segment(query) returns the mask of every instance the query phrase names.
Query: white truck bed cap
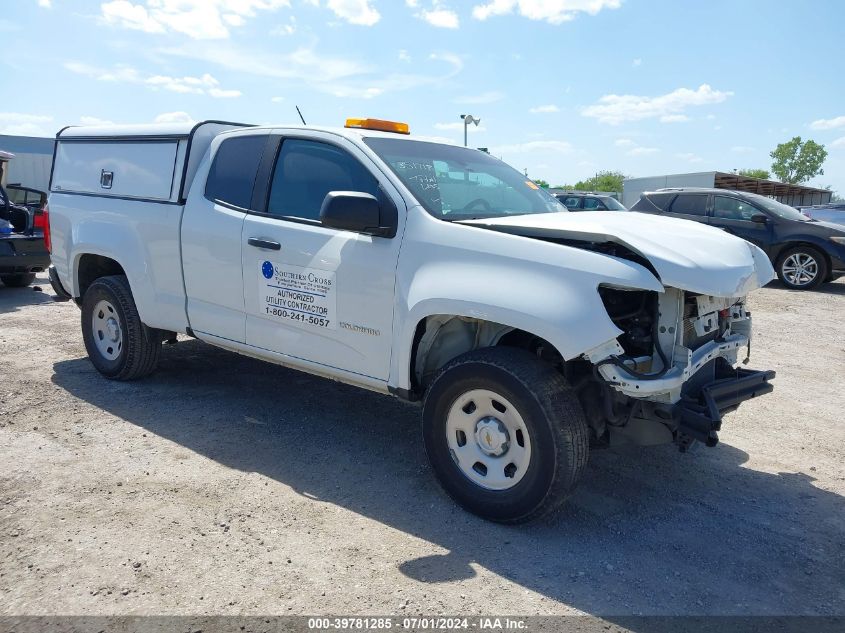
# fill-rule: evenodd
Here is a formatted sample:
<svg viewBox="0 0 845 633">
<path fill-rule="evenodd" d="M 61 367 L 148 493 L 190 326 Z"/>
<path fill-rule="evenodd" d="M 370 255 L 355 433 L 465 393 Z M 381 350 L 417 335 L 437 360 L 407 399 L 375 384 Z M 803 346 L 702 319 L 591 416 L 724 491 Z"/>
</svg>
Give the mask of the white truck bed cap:
<svg viewBox="0 0 845 633">
<path fill-rule="evenodd" d="M 202 126 L 214 124 L 230 127 L 249 127 L 249 124 L 210 120 L 208 121 L 141 124 L 116 124 L 89 126 L 68 126 L 59 131 L 56 138 L 63 139 L 77 138 L 150 137 L 189 137 Z"/>
</svg>

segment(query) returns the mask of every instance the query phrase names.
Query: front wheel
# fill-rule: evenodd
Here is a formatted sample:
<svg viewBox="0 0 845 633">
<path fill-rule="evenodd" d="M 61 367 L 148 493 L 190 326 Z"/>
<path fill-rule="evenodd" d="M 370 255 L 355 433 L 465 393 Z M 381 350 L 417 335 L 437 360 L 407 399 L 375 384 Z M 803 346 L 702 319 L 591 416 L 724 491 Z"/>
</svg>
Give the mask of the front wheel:
<svg viewBox="0 0 845 633">
<path fill-rule="evenodd" d="M 824 281 L 827 276 L 827 263 L 823 255 L 814 248 L 802 245 L 787 249 L 778 259 L 777 266 L 777 274 L 781 281 L 788 287 L 793 289 L 806 290 L 814 288 Z"/>
<path fill-rule="evenodd" d="M 161 349 L 161 336 L 159 331 L 148 327 L 141 321 L 126 276 L 116 275 L 99 278 L 90 285 L 83 298 L 81 313 L 81 323 L 84 343 L 91 362 L 100 373 L 109 378 L 117 380 L 132 380 L 148 375 L 156 369 Z"/>
<path fill-rule="evenodd" d="M 8 274 L 0 275 L 0 280 L 5 285 L 9 287 L 26 287 L 33 283 L 36 277 L 36 273 L 18 273 L 14 274 Z"/>
<path fill-rule="evenodd" d="M 489 520 L 510 523 L 527 521 L 552 512 L 559 507 L 575 487 L 587 462 L 589 445 L 587 425 L 577 398 L 564 378 L 555 369 L 524 350 L 503 347 L 477 350 L 458 357 L 442 368 L 428 390 L 423 407 L 423 432 L 426 451 L 434 472 L 445 491 L 467 510 Z"/>
</svg>

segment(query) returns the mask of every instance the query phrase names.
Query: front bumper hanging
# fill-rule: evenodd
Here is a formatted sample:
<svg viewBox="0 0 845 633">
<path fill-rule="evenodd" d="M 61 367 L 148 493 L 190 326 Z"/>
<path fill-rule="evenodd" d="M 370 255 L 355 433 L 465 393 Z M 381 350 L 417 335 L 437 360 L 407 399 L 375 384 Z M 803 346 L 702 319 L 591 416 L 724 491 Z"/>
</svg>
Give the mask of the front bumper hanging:
<svg viewBox="0 0 845 633">
<path fill-rule="evenodd" d="M 697 398 L 684 398 L 676 404 L 680 413 L 679 432 L 704 443 L 708 446 L 714 446 L 719 442 L 717 433 L 721 428 L 722 416 L 736 409 L 740 403 L 773 391 L 773 386 L 769 381 L 775 378 L 776 372 L 772 370 L 752 370 L 741 368 L 730 369 L 732 375 L 721 377 L 702 387 Z"/>
</svg>

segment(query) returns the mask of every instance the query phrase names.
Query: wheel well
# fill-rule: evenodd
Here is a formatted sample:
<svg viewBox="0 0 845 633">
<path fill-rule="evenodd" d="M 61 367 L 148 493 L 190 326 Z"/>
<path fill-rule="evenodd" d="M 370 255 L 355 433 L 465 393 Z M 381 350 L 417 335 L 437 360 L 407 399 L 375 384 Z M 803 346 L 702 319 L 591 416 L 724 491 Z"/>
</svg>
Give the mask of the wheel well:
<svg viewBox="0 0 845 633">
<path fill-rule="evenodd" d="M 563 364 L 562 356 L 555 347 L 543 339 L 529 332 L 501 324 L 471 317 L 448 315 L 431 315 L 420 321 L 416 328 L 410 362 L 411 394 L 422 395 L 439 369 L 451 360 L 464 353 L 486 347 L 503 346 L 527 349 L 543 360 L 557 366 Z"/>
<path fill-rule="evenodd" d="M 77 282 L 76 286 L 79 300 L 83 297 L 89 286 L 97 279 L 101 277 L 113 275 L 125 275 L 125 272 L 118 262 L 110 258 L 103 256 L 90 254 L 86 254 L 80 258 L 77 270 Z"/>
</svg>

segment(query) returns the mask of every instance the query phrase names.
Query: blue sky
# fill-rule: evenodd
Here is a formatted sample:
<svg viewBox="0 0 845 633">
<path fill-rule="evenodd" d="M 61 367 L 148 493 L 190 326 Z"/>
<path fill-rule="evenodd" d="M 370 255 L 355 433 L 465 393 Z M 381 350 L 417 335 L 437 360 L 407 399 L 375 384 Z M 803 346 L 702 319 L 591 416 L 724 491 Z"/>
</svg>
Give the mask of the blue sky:
<svg viewBox="0 0 845 633">
<path fill-rule="evenodd" d="M 838 0 L 773 1 L 751 0 L 174 0 L 3 0 L 0 29 L 5 87 L 0 113 L 0 132 L 51 136 L 66 124 L 215 118 L 258 123 L 296 123 L 295 105 L 299 105 L 309 123 L 340 126 L 347 117 L 376 117 L 410 122 L 412 133 L 462 141 L 461 113 L 481 117 L 481 125 L 470 132 L 470 145 L 487 147 L 514 166 L 553 184 L 572 183 L 603 169 L 617 169 L 634 176 L 770 166 L 769 152 L 779 143 L 797 135 L 825 144 L 829 152 L 824 174 L 812 182 L 845 193 L 845 56 L 841 44 L 845 4 Z"/>
</svg>

